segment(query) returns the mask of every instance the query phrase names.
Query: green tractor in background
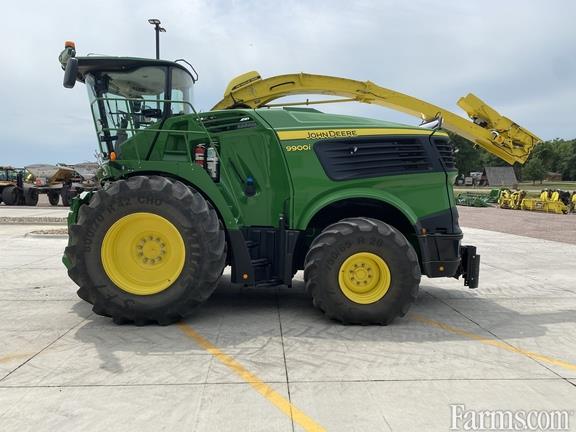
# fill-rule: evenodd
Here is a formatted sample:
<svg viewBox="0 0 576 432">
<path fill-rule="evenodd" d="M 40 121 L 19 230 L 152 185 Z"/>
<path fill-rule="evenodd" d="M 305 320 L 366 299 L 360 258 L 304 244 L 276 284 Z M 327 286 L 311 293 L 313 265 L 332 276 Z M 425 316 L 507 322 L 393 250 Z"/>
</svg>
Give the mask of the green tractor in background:
<svg viewBox="0 0 576 432">
<path fill-rule="evenodd" d="M 251 286 L 291 285 L 295 273 L 303 269 L 306 287 L 315 305 L 331 318 L 350 324 L 389 324 L 395 317 L 404 315 L 417 296 L 421 277 L 464 277 L 464 283 L 472 289 L 478 286 L 479 257 L 474 246 L 463 246 L 452 187 L 457 172 L 448 135 L 436 127 L 414 127 L 365 118 L 328 114 L 309 108 L 253 109 L 253 102 L 234 98 L 234 94 L 260 82 L 252 72 L 233 81 L 227 91 L 227 107 L 197 114 L 191 104 L 193 87 L 198 77 L 188 63 L 136 58 L 90 56 L 76 58 L 74 45 L 69 43 L 60 58 L 64 71 L 64 86 L 70 88 L 78 81 L 86 84 L 103 162 L 102 168 L 103 190 L 83 194 L 74 200 L 69 217 L 69 242 L 63 260 L 73 281 L 79 286 L 78 295 L 92 305 L 95 313 L 111 317 L 117 323 L 170 324 L 187 316 L 213 293 L 226 265 L 231 266 L 231 282 Z M 269 102 L 270 98 L 259 98 L 257 103 Z"/>
</svg>

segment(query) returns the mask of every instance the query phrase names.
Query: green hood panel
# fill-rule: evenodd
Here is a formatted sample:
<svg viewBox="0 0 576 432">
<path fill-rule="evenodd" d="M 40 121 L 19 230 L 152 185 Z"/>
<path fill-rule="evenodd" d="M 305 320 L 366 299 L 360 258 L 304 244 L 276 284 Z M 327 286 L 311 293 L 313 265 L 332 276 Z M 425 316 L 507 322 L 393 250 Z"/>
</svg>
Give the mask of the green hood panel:
<svg viewBox="0 0 576 432">
<path fill-rule="evenodd" d="M 353 116 L 334 114 L 327 114 L 314 109 L 302 108 L 286 108 L 284 109 L 258 109 L 254 111 L 269 124 L 273 129 L 280 130 L 287 130 L 305 128 L 360 128 L 364 127 L 371 128 L 384 128 L 421 129 L 417 127 L 374 119 Z"/>
</svg>

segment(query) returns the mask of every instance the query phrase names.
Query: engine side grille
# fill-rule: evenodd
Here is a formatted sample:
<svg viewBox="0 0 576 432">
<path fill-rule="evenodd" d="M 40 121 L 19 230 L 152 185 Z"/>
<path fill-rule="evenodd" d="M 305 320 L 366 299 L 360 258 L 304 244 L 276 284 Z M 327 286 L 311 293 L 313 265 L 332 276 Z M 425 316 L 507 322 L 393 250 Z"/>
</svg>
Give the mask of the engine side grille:
<svg viewBox="0 0 576 432">
<path fill-rule="evenodd" d="M 432 140 L 436 149 L 438 152 L 447 170 L 456 170 L 456 165 L 454 149 L 452 142 L 447 138 L 439 138 L 433 138 Z"/>
<path fill-rule="evenodd" d="M 314 145 L 314 149 L 328 177 L 334 180 L 345 180 L 411 173 L 420 173 L 430 171 L 433 167 L 425 147 L 427 143 L 420 137 L 375 137 L 357 140 L 345 140 L 339 141 L 333 140 L 319 141 Z"/>
<path fill-rule="evenodd" d="M 234 131 L 239 129 L 252 128 L 256 127 L 256 122 L 244 113 L 232 113 L 227 115 L 210 115 L 201 117 L 201 121 L 210 133 L 218 133 L 230 131 Z"/>
</svg>

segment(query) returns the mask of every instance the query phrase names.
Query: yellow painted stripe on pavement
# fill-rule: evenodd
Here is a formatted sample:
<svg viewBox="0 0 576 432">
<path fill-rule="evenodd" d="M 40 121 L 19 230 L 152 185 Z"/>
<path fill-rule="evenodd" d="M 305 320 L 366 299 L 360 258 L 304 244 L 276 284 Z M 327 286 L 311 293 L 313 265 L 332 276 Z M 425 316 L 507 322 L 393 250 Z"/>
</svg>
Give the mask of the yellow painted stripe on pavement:
<svg viewBox="0 0 576 432">
<path fill-rule="evenodd" d="M 483 344 L 526 356 L 526 357 L 552 365 L 558 366 L 570 370 L 576 370 L 576 364 L 571 363 L 558 359 L 512 346 L 504 342 L 473 333 L 438 321 L 433 320 L 417 314 L 413 314 L 410 318 L 427 325 L 441 329 L 450 333 L 465 337 L 479 342 Z"/>
<path fill-rule="evenodd" d="M 284 131 L 277 131 L 278 137 L 282 140 L 296 140 L 300 139 L 305 140 L 313 140 L 339 138 L 347 138 L 361 136 L 388 135 L 430 135 L 432 132 L 428 129 L 412 129 L 390 128 L 361 128 L 357 129 L 351 128 L 335 129 L 296 130 Z M 447 136 L 446 132 L 436 132 L 434 136 Z"/>
<path fill-rule="evenodd" d="M 209 341 L 198 333 L 190 326 L 184 323 L 178 323 L 179 328 L 199 345 L 251 386 L 277 408 L 286 415 L 292 418 L 294 422 L 301 426 L 305 431 L 314 432 L 318 432 L 325 431 L 325 429 L 299 409 L 255 375 L 249 371 L 240 363 L 230 356 L 224 353 Z"/>
</svg>

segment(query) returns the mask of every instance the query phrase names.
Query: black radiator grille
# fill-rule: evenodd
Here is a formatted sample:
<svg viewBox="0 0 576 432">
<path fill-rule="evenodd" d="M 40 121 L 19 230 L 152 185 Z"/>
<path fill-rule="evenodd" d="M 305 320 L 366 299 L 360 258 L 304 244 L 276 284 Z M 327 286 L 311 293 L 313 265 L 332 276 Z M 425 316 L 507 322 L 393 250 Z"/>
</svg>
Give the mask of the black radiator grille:
<svg viewBox="0 0 576 432">
<path fill-rule="evenodd" d="M 455 157 L 453 144 L 451 142 L 448 138 L 441 138 L 433 138 L 433 142 L 447 170 L 452 170 L 456 169 Z"/>
<path fill-rule="evenodd" d="M 334 180 L 344 180 L 400 174 L 426 172 L 432 170 L 432 165 L 425 147 L 428 138 L 414 137 L 377 137 L 358 140 L 334 141 L 319 141 L 314 146 L 315 151 L 327 175 Z"/>
</svg>

